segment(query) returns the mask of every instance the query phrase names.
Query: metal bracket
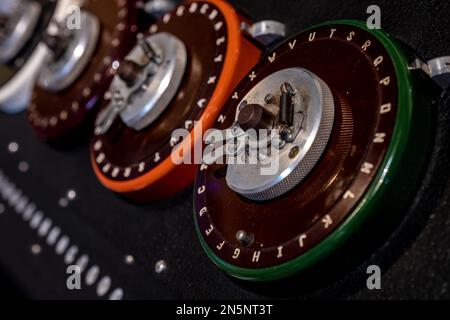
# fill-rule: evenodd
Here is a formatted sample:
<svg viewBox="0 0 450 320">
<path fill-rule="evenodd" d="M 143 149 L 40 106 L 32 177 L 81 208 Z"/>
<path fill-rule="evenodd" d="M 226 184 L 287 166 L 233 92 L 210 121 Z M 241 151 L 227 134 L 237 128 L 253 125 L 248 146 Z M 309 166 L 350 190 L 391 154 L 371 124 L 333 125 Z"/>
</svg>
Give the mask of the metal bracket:
<svg viewBox="0 0 450 320">
<path fill-rule="evenodd" d="M 263 20 L 250 25 L 243 23 L 240 28 L 245 32 L 249 34 L 252 38 L 264 46 L 269 47 L 274 45 L 280 42 L 285 38 L 286 34 L 286 28 L 284 24 L 280 22 L 273 20 Z"/>
<path fill-rule="evenodd" d="M 156 18 L 162 18 L 163 15 L 170 11 L 174 10 L 176 6 L 174 2 L 170 0 L 149 0 L 144 4 L 144 8 L 143 8 L 146 13 Z"/>
<path fill-rule="evenodd" d="M 428 61 L 427 63 L 430 71 L 430 75 L 439 85 L 445 89 L 450 89 L 450 56 L 442 56 Z"/>
<path fill-rule="evenodd" d="M 427 74 L 431 78 L 442 88 L 446 90 L 450 88 L 450 56 L 444 56 L 436 58 L 430 60 L 426 63 L 419 59 L 416 59 L 410 64 L 409 69 L 412 70 L 420 70 Z"/>
</svg>

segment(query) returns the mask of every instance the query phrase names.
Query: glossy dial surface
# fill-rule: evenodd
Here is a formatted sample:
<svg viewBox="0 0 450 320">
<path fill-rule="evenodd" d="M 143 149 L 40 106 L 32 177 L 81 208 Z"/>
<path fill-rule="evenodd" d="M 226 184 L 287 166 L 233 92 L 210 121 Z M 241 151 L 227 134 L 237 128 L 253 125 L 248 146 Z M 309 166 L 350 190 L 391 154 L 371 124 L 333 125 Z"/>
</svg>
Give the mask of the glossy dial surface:
<svg viewBox="0 0 450 320">
<path fill-rule="evenodd" d="M 335 110 L 333 130 L 326 148 L 318 162 L 306 178 L 293 189 L 277 198 L 266 201 L 252 201 L 230 189 L 226 181 L 227 165 L 215 164 L 202 166 L 198 172 L 194 191 L 195 219 L 200 240 L 209 257 L 219 266 L 238 278 L 256 280 L 271 280 L 285 277 L 310 267 L 332 252 L 349 238 L 369 216 L 386 214 L 375 209 L 382 203 L 387 211 L 391 203 L 386 200 L 379 200 L 382 194 L 399 182 L 400 170 L 392 169 L 406 161 L 412 163 L 411 158 L 405 159 L 406 152 L 414 152 L 407 146 L 414 141 L 413 135 L 420 134 L 414 145 L 419 149 L 425 148 L 431 121 L 429 110 L 413 110 L 414 101 L 411 92 L 413 85 L 406 57 L 394 41 L 382 32 L 367 30 L 362 23 L 349 21 L 338 22 L 316 27 L 301 33 L 279 46 L 254 68 L 241 83 L 216 122 L 217 128 L 223 130 L 232 126 L 242 98 L 264 78 L 286 68 L 303 68 L 314 74 L 329 86 L 333 95 Z M 415 186 L 414 176 L 420 169 L 419 159 L 409 175 L 408 187 Z M 407 195 L 406 187 L 398 197 L 398 204 L 403 203 Z M 411 131 L 417 125 L 421 133 Z M 426 113 L 420 120 L 416 118 L 422 112 Z M 400 192 L 400 187 L 394 191 Z"/>
</svg>

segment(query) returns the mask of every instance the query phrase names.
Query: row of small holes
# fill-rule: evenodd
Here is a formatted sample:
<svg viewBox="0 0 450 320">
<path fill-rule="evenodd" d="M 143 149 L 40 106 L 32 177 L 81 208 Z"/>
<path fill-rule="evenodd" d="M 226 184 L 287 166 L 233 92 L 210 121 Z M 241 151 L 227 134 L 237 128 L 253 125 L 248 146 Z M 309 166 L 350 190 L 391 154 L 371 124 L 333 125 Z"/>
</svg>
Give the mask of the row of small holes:
<svg viewBox="0 0 450 320">
<path fill-rule="evenodd" d="M 70 238 L 66 235 L 61 236 L 62 230 L 57 226 L 53 226 L 52 220 L 44 215 L 27 196 L 23 195 L 22 191 L 19 189 L 0 171 L 0 193 L 4 201 L 15 210 L 17 214 L 22 215 L 23 220 L 29 223 L 30 228 L 37 231 L 38 236 L 45 239 L 47 244 L 51 247 L 55 245 L 55 253 L 60 256 L 64 255 L 64 263 L 69 264 L 74 262 L 79 250 L 78 246 L 74 245 L 70 246 Z M 91 286 L 97 282 L 100 273 L 100 269 L 96 264 L 86 271 L 85 281 L 86 285 Z M 111 283 L 111 277 L 105 276 L 98 281 L 96 292 L 99 297 L 105 296 L 110 289 Z M 84 272 L 89 262 L 89 255 L 83 254 L 78 259 L 75 264 L 80 267 L 81 271 Z M 109 300 L 121 300 L 125 294 L 121 288 L 116 288 L 109 296 Z M 10 144 L 8 148 L 11 153 L 17 152 L 18 148 L 18 144 Z M 0 203 L 0 215 L 5 211 L 5 206 Z M 40 253 L 40 248 L 34 248 L 33 253 Z"/>
</svg>

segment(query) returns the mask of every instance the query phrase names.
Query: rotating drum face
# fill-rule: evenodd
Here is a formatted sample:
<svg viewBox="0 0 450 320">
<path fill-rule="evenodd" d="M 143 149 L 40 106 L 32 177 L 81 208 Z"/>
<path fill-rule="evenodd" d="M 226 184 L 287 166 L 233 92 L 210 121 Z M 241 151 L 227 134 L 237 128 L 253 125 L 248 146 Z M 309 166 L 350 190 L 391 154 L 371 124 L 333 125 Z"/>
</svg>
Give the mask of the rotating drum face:
<svg viewBox="0 0 450 320">
<path fill-rule="evenodd" d="M 125 108 L 120 117 L 116 117 L 104 133 L 98 125 L 92 145 L 92 163 L 97 175 L 103 184 L 114 191 L 130 195 L 144 201 L 157 199 L 178 191 L 193 180 L 194 173 L 193 169 L 175 165 L 171 158 L 172 149 L 177 142 L 172 139 L 173 131 L 180 128 L 192 131 L 197 120 L 205 131 L 211 124 L 231 90 L 237 83 L 238 79 L 257 62 L 260 50 L 242 35 L 240 26 L 243 21 L 225 1 L 194 1 L 179 6 L 172 12 L 167 14 L 142 37 L 160 61 L 156 62 L 142 56 L 142 52 L 149 49 L 135 48 L 127 58 L 130 68 L 140 69 L 132 82 L 137 88 L 126 87 L 123 81 L 115 80 L 108 95 L 114 99 L 114 91 L 126 90 Z M 126 120 L 130 118 L 128 112 L 146 104 L 143 100 L 147 95 L 149 99 L 161 95 L 157 102 L 147 102 L 151 105 L 150 112 L 158 111 L 157 115 L 150 115 L 151 121 L 138 128 L 129 126 Z M 165 75 L 171 73 L 169 84 L 162 92 L 155 88 L 156 78 L 158 87 Z M 111 107 L 114 101 L 106 101 L 102 107 L 114 112 Z M 149 60 L 145 67 L 139 59 Z M 164 96 L 169 90 L 173 91 L 170 96 Z M 168 52 L 169 47 L 176 52 Z M 155 65 L 152 72 L 151 62 Z M 176 65 L 173 59 L 178 59 Z"/>
<path fill-rule="evenodd" d="M 209 257 L 224 270 L 240 279 L 259 280 L 272 280 L 282 278 L 307 269 L 324 259 L 352 237 L 369 217 L 390 215 L 389 221 L 406 202 L 416 183 L 424 157 L 410 156 L 418 152 L 425 153 L 431 129 L 431 98 L 426 106 L 418 105 L 411 91 L 414 86 L 405 56 L 395 42 L 380 31 L 368 31 L 362 23 L 348 21 L 326 24 L 301 33 L 280 46 L 255 67 L 241 83 L 216 122 L 217 129 L 224 130 L 236 124 L 236 114 L 245 99 L 257 97 L 273 97 L 249 102 L 256 103 L 275 113 L 272 108 L 274 92 L 253 93 L 270 75 L 294 68 L 300 68 L 314 75 L 329 87 L 333 95 L 335 116 L 331 136 L 324 151 L 316 157 L 318 161 L 306 176 L 281 175 L 278 180 L 299 179 L 294 189 L 286 189 L 278 197 L 255 201 L 231 189 L 227 183 L 227 176 L 237 171 L 236 166 L 243 172 L 248 164 L 232 165 L 204 164 L 198 172 L 195 187 L 195 219 L 200 240 Z M 286 144 L 293 161 L 302 150 L 294 141 Z M 306 103 L 311 97 L 300 84 L 297 88 Z M 306 109 L 302 115 L 307 119 L 312 113 Z M 279 87 L 285 80 L 279 79 Z M 307 126 L 300 129 L 307 131 Z"/>
<path fill-rule="evenodd" d="M 50 60 L 43 73 L 38 85 L 34 90 L 32 102 L 28 110 L 28 118 L 33 128 L 38 136 L 45 139 L 58 139 L 65 136 L 81 126 L 87 121 L 88 117 L 103 97 L 115 73 L 119 60 L 124 56 L 135 42 L 135 35 L 141 26 L 137 25 L 138 10 L 135 1 L 113 0 L 91 0 L 81 7 L 81 30 L 70 38 L 80 43 L 69 43 L 61 48 L 58 47 L 58 38 L 48 40 L 46 45 L 51 47 Z M 85 50 L 84 63 L 81 69 L 77 68 L 77 63 L 84 59 L 77 60 L 78 50 L 82 45 Z M 71 78 L 66 84 L 60 87 L 57 80 L 60 75 L 62 79 Z M 61 30 L 62 35 L 68 31 L 63 23 Z M 77 77 L 71 77 L 71 72 L 77 72 Z M 69 72 L 65 70 L 69 65 L 73 67 Z M 90 26 L 90 30 L 85 30 L 86 26 Z M 52 83 L 45 82 L 53 78 Z M 57 56 L 56 61 L 51 56 Z M 98 33 L 97 37 L 92 36 Z"/>
</svg>

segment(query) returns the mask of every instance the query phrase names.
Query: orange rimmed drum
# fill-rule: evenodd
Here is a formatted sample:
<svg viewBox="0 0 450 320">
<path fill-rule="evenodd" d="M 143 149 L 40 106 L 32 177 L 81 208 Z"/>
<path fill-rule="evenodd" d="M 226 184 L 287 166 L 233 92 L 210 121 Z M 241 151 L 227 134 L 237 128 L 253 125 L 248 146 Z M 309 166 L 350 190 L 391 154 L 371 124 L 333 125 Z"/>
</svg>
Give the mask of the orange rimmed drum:
<svg viewBox="0 0 450 320">
<path fill-rule="evenodd" d="M 191 164 L 176 165 L 171 156 L 173 148 L 176 144 L 186 150 L 193 150 L 194 146 L 201 143 L 202 133 L 210 128 L 227 98 L 237 83 L 259 60 L 262 48 L 251 36 L 244 26 L 250 26 L 250 21 L 243 17 L 225 1 L 219 0 L 190 1 L 178 6 L 150 28 L 139 40 L 137 45 L 122 62 L 109 90 L 102 111 L 97 119 L 95 133 L 91 147 L 91 159 L 94 170 L 101 183 L 113 191 L 141 201 L 157 200 L 177 192 L 191 183 L 194 177 L 195 166 Z M 187 131 L 190 137 L 181 142 L 172 138 L 172 133 L 180 127 Z"/>
</svg>

